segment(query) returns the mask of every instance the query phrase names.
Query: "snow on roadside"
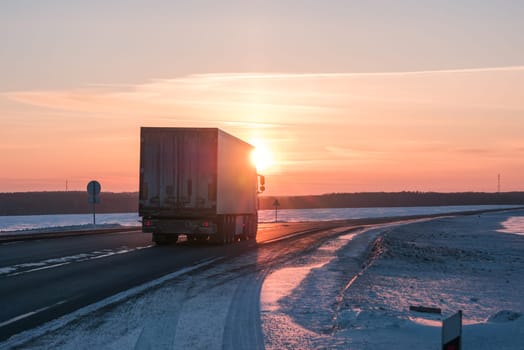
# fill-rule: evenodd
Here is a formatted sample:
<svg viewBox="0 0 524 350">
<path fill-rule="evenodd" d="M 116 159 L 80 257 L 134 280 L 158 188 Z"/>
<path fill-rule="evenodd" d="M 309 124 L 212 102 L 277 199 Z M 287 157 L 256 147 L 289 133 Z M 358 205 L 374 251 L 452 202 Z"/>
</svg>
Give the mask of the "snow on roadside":
<svg viewBox="0 0 524 350">
<path fill-rule="evenodd" d="M 381 253 L 361 275 L 347 288 L 347 284 L 365 263 L 364 248 L 369 240 L 357 241 L 377 234 L 376 229 L 357 236 L 331 253 L 331 258 L 324 256 L 324 264 L 318 264 L 318 258 L 324 254 L 321 250 L 307 259 L 274 273 L 266 279 L 262 292 L 262 321 L 267 349 L 310 349 L 315 348 L 346 349 L 386 349 L 397 348 L 440 349 L 441 321 L 458 310 L 463 310 L 463 349 L 524 349 L 524 301 L 522 297 L 524 289 L 524 236 L 506 232 L 523 233 L 523 227 L 516 227 L 515 222 L 522 222 L 524 211 L 516 211 L 449 218 L 443 218 L 383 229 L 384 236 L 374 251 Z M 421 306 L 442 308 L 442 315 L 410 311 L 409 306 Z M 263 294 L 272 291 L 269 299 Z M 309 269 L 300 276 L 297 272 Z"/>
<path fill-rule="evenodd" d="M 125 226 L 116 223 L 111 224 L 95 224 L 97 225 L 89 224 L 78 225 L 60 226 L 54 226 L 42 228 L 38 228 L 22 229 L 10 231 L 0 231 L 0 236 L 18 235 L 25 234 L 29 235 L 31 234 L 54 233 L 74 231 L 83 231 L 107 229 L 121 228 Z"/>
<path fill-rule="evenodd" d="M 380 229 L 365 230 L 355 233 L 349 233 L 328 241 L 312 254 L 303 257 L 295 261 L 291 265 L 275 271 L 266 278 L 263 285 L 261 295 L 261 317 L 266 349 L 301 349 L 322 348 L 326 346 L 333 347 L 332 336 L 334 317 L 341 290 L 356 275 L 361 271 L 364 258 L 369 246 L 378 235 L 390 225 L 382 225 Z"/>
</svg>

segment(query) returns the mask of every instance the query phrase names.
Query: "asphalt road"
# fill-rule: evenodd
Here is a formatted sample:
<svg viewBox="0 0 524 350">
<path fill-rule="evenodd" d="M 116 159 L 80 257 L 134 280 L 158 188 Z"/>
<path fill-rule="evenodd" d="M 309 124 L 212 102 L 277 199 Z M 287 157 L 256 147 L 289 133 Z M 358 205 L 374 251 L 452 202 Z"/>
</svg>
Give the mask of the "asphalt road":
<svg viewBox="0 0 524 350">
<path fill-rule="evenodd" d="M 150 235 L 135 231 L 125 232 L 11 242 L 0 244 L 0 341 L 25 330 L 33 328 L 43 323 L 110 296 L 184 268 L 193 266 L 206 259 L 215 258 L 225 259 L 237 256 L 256 247 L 254 242 L 238 242 L 232 245 L 224 246 L 201 244 L 191 244 L 183 241 L 171 246 L 155 246 L 151 241 Z M 260 226 L 258 238 L 259 243 L 272 242 L 286 236 L 334 225 L 326 223 L 303 223 L 299 224 L 265 224 Z"/>
<path fill-rule="evenodd" d="M 348 222 L 327 222 L 263 224 L 259 226 L 257 243 L 248 241 L 225 246 L 189 243 L 183 241 L 171 246 L 155 246 L 151 241 L 151 235 L 135 231 L 0 243 L 0 342 L 22 332 L 129 289 L 188 268 L 192 268 L 209 259 L 216 259 L 214 265 L 256 250 L 257 260 L 247 266 L 250 270 L 250 276 L 257 281 L 250 293 L 238 292 L 240 298 L 244 295 L 252 297 L 257 296 L 256 290 L 263 279 L 266 272 L 293 257 L 302 254 L 307 254 L 307 250 L 330 236 L 328 229 L 343 226 L 347 228 L 400 220 L 400 218 L 384 219 L 365 219 Z M 233 329 L 229 334 L 226 330 L 227 349 L 242 345 L 242 340 Z M 233 316 L 236 312 L 240 318 L 244 310 L 230 310 Z M 242 316 L 248 324 L 254 318 Z M 258 326 L 252 323 L 253 331 Z M 254 315 L 258 310 L 251 310 Z"/>
</svg>

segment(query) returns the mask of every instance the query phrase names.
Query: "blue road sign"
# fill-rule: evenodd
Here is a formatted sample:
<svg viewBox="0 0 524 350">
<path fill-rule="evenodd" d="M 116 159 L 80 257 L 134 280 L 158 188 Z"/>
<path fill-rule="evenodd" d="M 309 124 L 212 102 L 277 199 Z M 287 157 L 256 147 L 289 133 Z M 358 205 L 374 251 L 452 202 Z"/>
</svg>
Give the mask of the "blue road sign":
<svg viewBox="0 0 524 350">
<path fill-rule="evenodd" d="M 95 196 L 99 194 L 101 190 L 101 186 L 99 182 L 94 180 L 92 181 L 90 181 L 87 186 L 87 191 L 90 196 Z"/>
</svg>

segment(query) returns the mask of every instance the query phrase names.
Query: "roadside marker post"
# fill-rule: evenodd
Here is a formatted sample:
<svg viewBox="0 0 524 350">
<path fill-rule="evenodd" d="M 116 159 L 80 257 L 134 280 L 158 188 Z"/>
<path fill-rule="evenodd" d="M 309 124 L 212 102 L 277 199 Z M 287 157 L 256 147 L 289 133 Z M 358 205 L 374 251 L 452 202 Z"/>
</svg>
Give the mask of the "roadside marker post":
<svg viewBox="0 0 524 350">
<path fill-rule="evenodd" d="M 461 350 L 462 320 L 462 310 L 460 310 L 455 314 L 448 318 L 443 320 L 442 325 L 442 350 Z"/>
<path fill-rule="evenodd" d="M 98 195 L 99 195 L 101 190 L 101 186 L 99 182 L 94 180 L 89 182 L 87 186 L 88 198 L 88 203 L 92 203 L 93 217 L 93 225 L 96 225 L 95 204 L 100 203 L 100 199 Z"/>
</svg>

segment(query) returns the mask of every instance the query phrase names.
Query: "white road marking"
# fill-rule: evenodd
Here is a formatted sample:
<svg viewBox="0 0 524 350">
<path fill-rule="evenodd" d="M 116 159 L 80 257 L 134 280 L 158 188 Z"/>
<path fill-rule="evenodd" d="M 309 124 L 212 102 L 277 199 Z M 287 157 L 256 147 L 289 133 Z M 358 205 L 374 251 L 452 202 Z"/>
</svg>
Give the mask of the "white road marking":
<svg viewBox="0 0 524 350">
<path fill-rule="evenodd" d="M 18 321 L 36 314 L 47 310 L 62 304 L 66 303 L 68 300 L 63 300 L 61 301 L 56 303 L 52 305 L 35 310 L 15 317 L 1 323 L 0 324 L 0 328 L 10 324 Z"/>
<path fill-rule="evenodd" d="M 33 269 L 19 272 L 9 274 L 7 277 L 11 277 L 14 276 L 28 273 L 46 269 L 55 268 L 61 266 L 70 264 L 72 262 L 70 262 L 59 263 L 61 264 L 50 265 Z"/>
<path fill-rule="evenodd" d="M 19 264 L 0 268 L 0 276 L 10 277 L 42 270 L 47 269 L 54 268 L 74 263 L 109 257 L 115 255 L 123 254 L 153 247 L 155 245 L 150 245 L 146 246 L 141 246 L 132 248 L 124 247 L 117 248 L 116 250 L 112 250 L 108 249 L 100 251 L 96 251 L 88 253 L 83 253 L 75 255 L 49 259 L 41 261 Z M 27 268 L 38 266 L 37 268 L 27 269 Z"/>
</svg>

